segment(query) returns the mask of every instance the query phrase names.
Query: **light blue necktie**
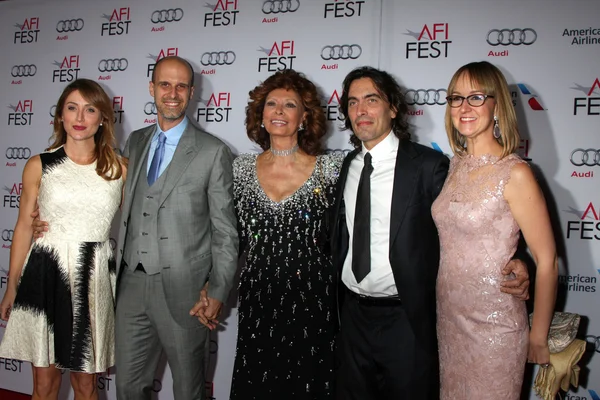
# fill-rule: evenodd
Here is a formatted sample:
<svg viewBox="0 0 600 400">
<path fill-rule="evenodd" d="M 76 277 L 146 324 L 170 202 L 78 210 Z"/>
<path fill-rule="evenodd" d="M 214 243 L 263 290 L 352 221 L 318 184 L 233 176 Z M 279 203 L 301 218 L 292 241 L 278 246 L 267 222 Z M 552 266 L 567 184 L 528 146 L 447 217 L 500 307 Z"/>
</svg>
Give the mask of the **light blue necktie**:
<svg viewBox="0 0 600 400">
<path fill-rule="evenodd" d="M 148 174 L 148 183 L 150 187 L 157 179 L 160 175 L 160 168 L 164 157 L 165 149 L 166 135 L 162 131 L 158 138 L 158 143 L 156 148 L 154 154 L 150 167 Z"/>
</svg>

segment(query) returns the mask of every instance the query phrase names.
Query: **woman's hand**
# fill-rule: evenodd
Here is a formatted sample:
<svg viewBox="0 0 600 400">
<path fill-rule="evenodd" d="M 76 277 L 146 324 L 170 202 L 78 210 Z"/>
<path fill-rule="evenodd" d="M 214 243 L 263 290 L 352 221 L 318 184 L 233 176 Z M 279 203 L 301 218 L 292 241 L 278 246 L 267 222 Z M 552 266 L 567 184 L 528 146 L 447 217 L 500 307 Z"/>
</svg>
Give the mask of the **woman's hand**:
<svg viewBox="0 0 600 400">
<path fill-rule="evenodd" d="M 550 354 L 547 339 L 543 339 L 543 340 L 530 337 L 528 356 L 528 362 L 541 365 L 542 366 L 547 366 L 550 362 Z"/>
<path fill-rule="evenodd" d="M 1 303 L 0 304 L 0 319 L 8 321 L 10 314 L 16 295 L 16 291 L 10 287 L 10 284 L 7 288 Z"/>
</svg>

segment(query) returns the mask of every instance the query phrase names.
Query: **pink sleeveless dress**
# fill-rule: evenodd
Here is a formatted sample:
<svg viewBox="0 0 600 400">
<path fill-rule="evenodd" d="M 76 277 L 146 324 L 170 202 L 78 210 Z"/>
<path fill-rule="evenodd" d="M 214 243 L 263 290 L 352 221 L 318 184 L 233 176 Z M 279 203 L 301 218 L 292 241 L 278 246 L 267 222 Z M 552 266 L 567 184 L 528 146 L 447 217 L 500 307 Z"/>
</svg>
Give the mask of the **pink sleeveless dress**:
<svg viewBox="0 0 600 400">
<path fill-rule="evenodd" d="M 528 348 L 528 323 L 525 303 L 500 291 L 500 283 L 506 279 L 500 272 L 514 255 L 519 237 L 519 228 L 503 195 L 513 166 L 524 161 L 514 154 L 501 159 L 493 156 L 455 156 L 451 161 L 449 174 L 442 191 L 432 206 L 432 214 L 439 232 L 441 249 L 441 259 L 437 282 L 437 331 L 439 346 L 442 400 L 472 400 L 519 400 Z"/>
</svg>

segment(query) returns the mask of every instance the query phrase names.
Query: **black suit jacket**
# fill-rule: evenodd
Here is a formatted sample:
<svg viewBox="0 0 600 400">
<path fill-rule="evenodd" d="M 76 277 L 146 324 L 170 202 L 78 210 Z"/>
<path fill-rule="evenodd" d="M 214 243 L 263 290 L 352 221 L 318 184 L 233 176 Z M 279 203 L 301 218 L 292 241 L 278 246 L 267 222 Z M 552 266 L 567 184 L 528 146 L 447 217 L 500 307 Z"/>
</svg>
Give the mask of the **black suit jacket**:
<svg viewBox="0 0 600 400">
<path fill-rule="evenodd" d="M 438 233 L 431 215 L 431 205 L 441 191 L 448 172 L 449 162 L 448 158 L 440 152 L 405 139 L 400 140 L 395 168 L 391 210 L 389 257 L 396 286 L 414 333 L 419 342 L 419 355 L 426 364 L 436 368 L 432 373 L 437 375 L 436 296 L 435 289 L 440 254 Z M 341 271 L 348 251 L 349 235 L 346 223 L 343 193 L 350 163 L 361 149 L 350 152 L 344 161 L 336 189 L 337 194 L 331 217 L 331 241 L 333 262 L 338 274 L 338 310 L 343 299 L 344 286 L 341 280 Z"/>
</svg>

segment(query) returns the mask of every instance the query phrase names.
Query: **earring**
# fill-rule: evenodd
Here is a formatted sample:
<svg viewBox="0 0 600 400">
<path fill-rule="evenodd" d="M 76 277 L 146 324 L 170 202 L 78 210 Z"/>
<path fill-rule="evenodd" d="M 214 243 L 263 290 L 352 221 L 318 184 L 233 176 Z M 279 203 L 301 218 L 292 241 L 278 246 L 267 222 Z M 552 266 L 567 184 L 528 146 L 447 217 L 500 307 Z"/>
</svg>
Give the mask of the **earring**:
<svg viewBox="0 0 600 400">
<path fill-rule="evenodd" d="M 304 127 L 302 122 L 299 126 L 298 131 L 300 131 L 304 130 Z"/>
<path fill-rule="evenodd" d="M 103 124 L 102 121 L 99 125 L 100 127 L 104 125 Z"/>
<path fill-rule="evenodd" d="M 501 130 L 500 130 L 497 116 L 494 116 L 494 122 L 493 134 L 494 138 L 499 139 L 501 138 Z"/>
<path fill-rule="evenodd" d="M 261 122 L 261 128 L 264 128 L 265 127 L 263 122 L 262 124 Z"/>
</svg>

